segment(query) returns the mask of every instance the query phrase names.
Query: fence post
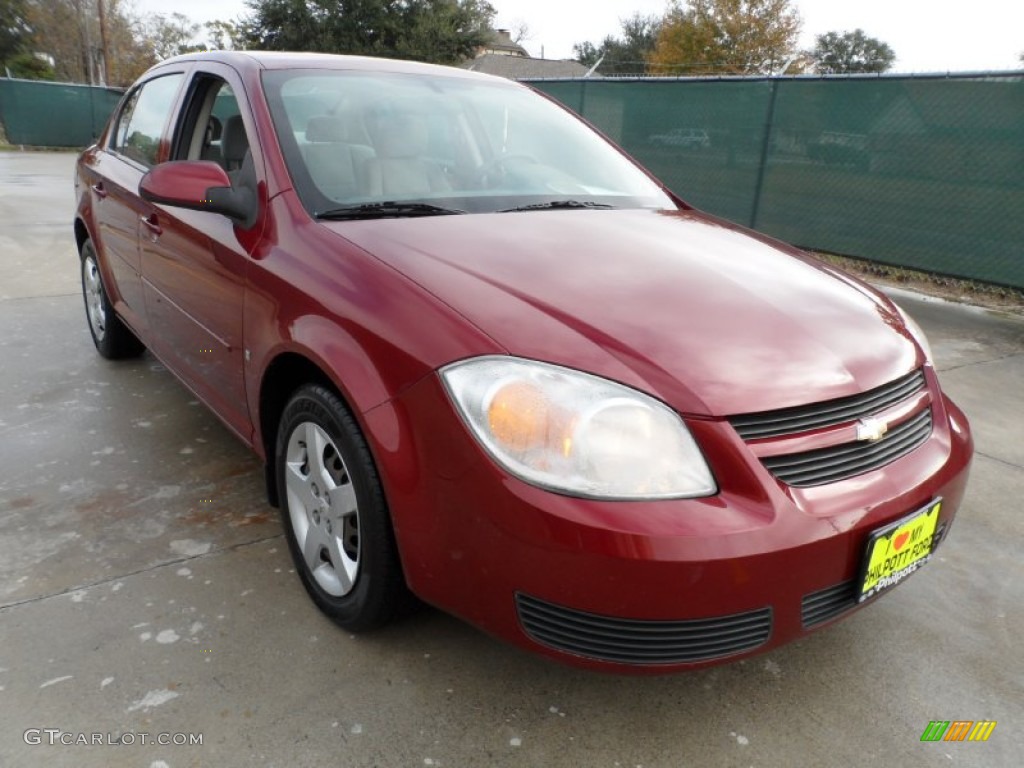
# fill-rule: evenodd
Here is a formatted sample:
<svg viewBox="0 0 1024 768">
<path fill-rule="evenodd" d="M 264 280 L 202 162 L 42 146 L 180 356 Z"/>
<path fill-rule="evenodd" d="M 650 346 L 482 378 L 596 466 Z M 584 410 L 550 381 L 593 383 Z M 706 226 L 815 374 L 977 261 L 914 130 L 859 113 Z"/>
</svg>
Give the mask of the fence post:
<svg viewBox="0 0 1024 768">
<path fill-rule="evenodd" d="M 754 195 L 750 224 L 750 229 L 756 229 L 759 215 L 763 186 L 774 123 L 774 117 L 779 79 L 776 77 L 771 80 L 772 86 L 766 116 L 766 120 L 760 160 Z"/>
</svg>

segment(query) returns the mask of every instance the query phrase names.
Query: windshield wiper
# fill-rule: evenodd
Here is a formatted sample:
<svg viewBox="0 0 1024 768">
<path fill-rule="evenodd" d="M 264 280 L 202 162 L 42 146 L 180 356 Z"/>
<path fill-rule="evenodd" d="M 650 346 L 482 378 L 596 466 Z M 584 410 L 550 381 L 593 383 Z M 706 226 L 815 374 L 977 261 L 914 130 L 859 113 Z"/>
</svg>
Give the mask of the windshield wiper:
<svg viewBox="0 0 1024 768">
<path fill-rule="evenodd" d="M 502 210 L 498 213 L 538 210 L 582 209 L 611 209 L 615 207 L 609 204 L 586 201 L 581 201 L 569 199 L 526 205 Z"/>
<path fill-rule="evenodd" d="M 465 214 L 463 210 L 446 208 L 426 203 L 388 201 L 390 202 L 368 203 L 340 207 L 314 213 L 315 218 L 320 219 L 343 220 L 444 215 Z"/>
</svg>

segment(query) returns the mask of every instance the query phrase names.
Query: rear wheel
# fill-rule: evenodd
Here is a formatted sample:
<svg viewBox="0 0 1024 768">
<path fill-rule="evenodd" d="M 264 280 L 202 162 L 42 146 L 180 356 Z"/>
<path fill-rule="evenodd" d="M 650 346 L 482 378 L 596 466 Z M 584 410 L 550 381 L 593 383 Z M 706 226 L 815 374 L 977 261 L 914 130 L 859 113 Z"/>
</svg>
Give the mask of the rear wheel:
<svg viewBox="0 0 1024 768">
<path fill-rule="evenodd" d="M 122 359 L 138 356 L 144 349 L 143 345 L 114 312 L 107 295 L 99 268 L 94 247 L 90 240 L 86 240 L 80 250 L 81 262 L 83 295 L 88 323 L 95 346 L 100 355 L 108 359 Z"/>
<path fill-rule="evenodd" d="M 383 490 L 366 443 L 348 409 L 334 393 L 318 384 L 300 388 L 283 411 L 276 448 L 276 469 L 281 498 L 282 517 L 291 553 L 305 589 L 322 612 L 349 631 L 363 631 L 379 627 L 391 619 L 404 596 L 405 588 Z"/>
</svg>

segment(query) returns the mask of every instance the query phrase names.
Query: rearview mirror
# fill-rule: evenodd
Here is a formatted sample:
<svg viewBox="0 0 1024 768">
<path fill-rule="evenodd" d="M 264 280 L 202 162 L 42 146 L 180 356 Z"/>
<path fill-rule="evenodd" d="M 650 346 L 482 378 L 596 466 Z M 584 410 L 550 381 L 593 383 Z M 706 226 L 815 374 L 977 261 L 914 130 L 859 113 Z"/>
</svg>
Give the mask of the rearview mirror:
<svg viewBox="0 0 1024 768">
<path fill-rule="evenodd" d="M 209 161 L 170 161 L 156 166 L 143 176 L 139 189 L 141 197 L 150 202 L 195 210 L 201 210 L 225 215 L 243 224 L 253 221 L 256 201 L 251 189 L 245 188 L 234 188 L 225 170 L 219 164 Z"/>
</svg>

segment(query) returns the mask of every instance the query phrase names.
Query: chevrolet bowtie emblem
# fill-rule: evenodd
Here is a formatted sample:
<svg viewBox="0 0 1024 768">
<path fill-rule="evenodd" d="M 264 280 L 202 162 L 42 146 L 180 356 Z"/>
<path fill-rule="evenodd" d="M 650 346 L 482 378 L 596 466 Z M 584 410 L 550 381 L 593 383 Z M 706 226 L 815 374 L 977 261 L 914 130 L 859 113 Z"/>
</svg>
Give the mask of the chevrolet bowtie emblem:
<svg viewBox="0 0 1024 768">
<path fill-rule="evenodd" d="M 873 442 L 880 440 L 888 431 L 888 426 L 884 421 L 877 419 L 864 419 L 857 422 L 857 440 Z"/>
</svg>

